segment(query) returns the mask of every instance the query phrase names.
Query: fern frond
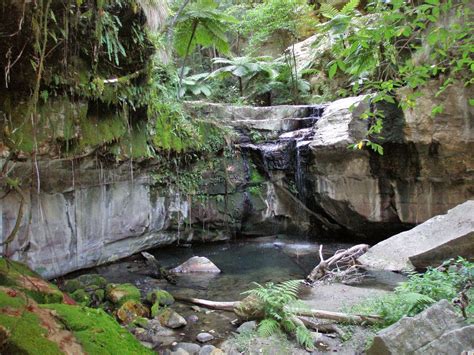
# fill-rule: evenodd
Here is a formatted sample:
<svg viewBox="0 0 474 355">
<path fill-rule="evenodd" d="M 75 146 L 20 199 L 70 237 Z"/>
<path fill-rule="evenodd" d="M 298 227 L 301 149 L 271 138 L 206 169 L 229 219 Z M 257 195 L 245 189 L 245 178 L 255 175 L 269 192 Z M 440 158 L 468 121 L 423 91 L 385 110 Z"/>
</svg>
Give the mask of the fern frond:
<svg viewBox="0 0 474 355">
<path fill-rule="evenodd" d="M 296 329 L 296 339 L 299 344 L 307 349 L 311 350 L 314 348 L 314 344 L 313 339 L 309 330 L 306 328 L 302 326 L 298 326 Z"/>
<path fill-rule="evenodd" d="M 415 293 L 414 292 L 410 293 L 406 293 L 402 295 L 401 296 L 402 302 L 403 302 L 407 305 L 408 311 L 409 314 L 416 309 L 419 308 L 423 309 L 432 304 L 436 302 L 435 300 L 428 296 L 419 293 Z"/>
<path fill-rule="evenodd" d="M 289 318 L 285 318 L 281 321 L 281 325 L 284 330 L 288 333 L 292 333 L 293 332 L 296 330 L 296 326 L 293 321 Z"/>
<path fill-rule="evenodd" d="M 276 333 L 279 329 L 279 325 L 277 321 L 273 319 L 263 319 L 259 324 L 257 331 L 259 335 L 259 336 L 266 337 L 270 336 Z"/>
<path fill-rule="evenodd" d="M 359 6 L 360 2 L 360 0 L 350 0 L 349 2 L 344 5 L 340 12 L 342 14 L 349 15 Z"/>
<path fill-rule="evenodd" d="M 341 13 L 336 9 L 336 8 L 331 5 L 327 3 L 323 3 L 322 5 L 321 3 L 320 11 L 321 15 L 327 18 L 331 19 L 335 17 Z"/>
</svg>

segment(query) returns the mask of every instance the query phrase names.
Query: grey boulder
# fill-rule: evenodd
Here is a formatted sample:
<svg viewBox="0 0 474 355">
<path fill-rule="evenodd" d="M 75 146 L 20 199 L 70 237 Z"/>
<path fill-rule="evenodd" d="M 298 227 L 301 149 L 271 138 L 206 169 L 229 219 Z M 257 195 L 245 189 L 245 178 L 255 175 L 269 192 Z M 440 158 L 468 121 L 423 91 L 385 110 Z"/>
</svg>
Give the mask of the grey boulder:
<svg viewBox="0 0 474 355">
<path fill-rule="evenodd" d="M 474 257 L 474 200 L 469 200 L 449 210 L 447 214 L 436 216 L 408 231 L 400 233 L 375 245 L 365 254 L 358 259 L 363 265 L 374 268 L 396 271 L 408 271 L 418 268 L 424 268 L 430 266 L 436 266 L 446 259 L 459 256 L 470 258 Z"/>
<path fill-rule="evenodd" d="M 171 270 L 171 272 L 178 273 L 220 273 L 221 271 L 213 262 L 208 259 L 204 257 L 194 256 L 182 264 L 175 268 Z"/>
<path fill-rule="evenodd" d="M 404 354 L 422 355 L 431 354 L 460 354 L 464 351 L 468 351 L 474 349 L 474 325 L 467 325 L 461 317 L 457 315 L 453 306 L 447 300 L 442 300 L 432 306 L 414 317 L 405 317 L 396 323 L 380 332 L 375 336 L 374 341 L 366 354 L 371 355 Z"/>
</svg>

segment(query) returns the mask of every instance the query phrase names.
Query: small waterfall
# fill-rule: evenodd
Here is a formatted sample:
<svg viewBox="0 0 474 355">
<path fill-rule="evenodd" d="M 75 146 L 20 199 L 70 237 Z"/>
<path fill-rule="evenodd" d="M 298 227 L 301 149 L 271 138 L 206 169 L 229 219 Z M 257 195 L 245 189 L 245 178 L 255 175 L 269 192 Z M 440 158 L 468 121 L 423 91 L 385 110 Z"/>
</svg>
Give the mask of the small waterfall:
<svg viewBox="0 0 474 355">
<path fill-rule="evenodd" d="M 298 129 L 287 132 L 281 134 L 277 140 L 269 141 L 258 144 L 246 143 L 240 145 L 244 153 L 248 153 L 256 165 L 265 172 L 267 178 L 275 182 L 283 177 L 287 183 L 293 181 L 296 189 L 295 193 L 302 203 L 306 205 L 310 198 L 311 192 L 311 184 L 307 177 L 307 172 L 311 157 L 311 152 L 309 146 L 314 135 L 314 125 L 321 116 L 324 110 L 324 105 L 316 105 L 307 108 L 306 117 L 296 118 Z"/>
</svg>

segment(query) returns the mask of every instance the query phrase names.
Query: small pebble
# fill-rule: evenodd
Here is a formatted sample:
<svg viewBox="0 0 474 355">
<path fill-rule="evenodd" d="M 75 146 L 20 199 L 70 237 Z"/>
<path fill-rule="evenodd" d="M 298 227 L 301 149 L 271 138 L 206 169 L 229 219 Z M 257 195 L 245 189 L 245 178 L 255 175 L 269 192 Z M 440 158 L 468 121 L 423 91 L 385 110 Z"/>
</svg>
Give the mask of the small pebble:
<svg viewBox="0 0 474 355">
<path fill-rule="evenodd" d="M 210 341 L 214 339 L 214 336 L 212 334 L 206 333 L 199 333 L 196 338 L 199 342 L 204 343 Z"/>
</svg>

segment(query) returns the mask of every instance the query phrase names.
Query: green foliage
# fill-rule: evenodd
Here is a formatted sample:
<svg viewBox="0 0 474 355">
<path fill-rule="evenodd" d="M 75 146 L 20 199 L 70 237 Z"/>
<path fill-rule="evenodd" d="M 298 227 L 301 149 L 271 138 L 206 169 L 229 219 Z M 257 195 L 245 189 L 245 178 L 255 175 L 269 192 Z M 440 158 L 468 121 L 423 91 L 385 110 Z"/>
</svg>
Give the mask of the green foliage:
<svg viewBox="0 0 474 355">
<path fill-rule="evenodd" d="M 237 83 L 241 98 L 247 101 L 265 105 L 289 103 L 290 102 L 294 103 L 307 93 L 310 87 L 309 83 L 301 77 L 301 73 L 295 74 L 290 64 L 286 61 L 280 59 L 274 60 L 269 56 L 256 57 L 244 56 L 246 57 L 222 58 L 214 58 L 213 63 L 217 65 L 224 65 L 210 74 L 207 79 L 225 80 L 230 77 L 237 78 Z"/>
<path fill-rule="evenodd" d="M 235 31 L 249 38 L 247 52 L 258 52 L 258 49 L 276 33 L 285 34 L 289 35 L 292 39 L 297 40 L 303 37 L 311 29 L 315 22 L 312 16 L 312 11 L 306 0 L 265 0 L 257 4 L 241 5 L 233 8 L 229 11 L 240 12 L 243 6 L 245 9 L 241 22 L 234 27 Z"/>
<path fill-rule="evenodd" d="M 353 14 L 359 5 L 360 4 L 360 0 L 351 0 L 345 4 L 342 8 L 341 10 L 336 9 L 335 7 L 328 2 L 326 3 L 322 3 L 320 9 L 320 13 L 325 17 L 330 19 L 334 19 L 338 16 L 349 16 Z"/>
<path fill-rule="evenodd" d="M 413 106 L 417 89 L 421 88 L 431 80 L 440 77 L 442 83 L 435 97 L 441 95 L 444 90 L 456 81 L 460 81 L 466 86 L 473 84 L 474 61 L 472 54 L 472 46 L 474 37 L 473 24 L 470 18 L 472 12 L 466 1 L 449 1 L 428 0 L 415 4 L 405 2 L 401 0 L 369 3 L 366 9 L 369 15 L 364 17 L 354 10 L 358 5 L 358 1 L 352 0 L 339 11 L 328 5 L 322 5 L 321 12 L 331 20 L 319 27 L 331 35 L 336 40 L 331 50 L 335 60 L 328 62 L 328 77 L 332 78 L 339 74 L 349 78 L 347 89 L 356 94 L 363 92 L 377 92 L 371 100 L 395 103 L 395 93 L 398 88 L 407 86 L 416 92 L 398 104 L 404 109 Z M 369 139 L 354 147 L 368 146 L 376 151 L 381 151 L 376 142 Z M 442 113 L 443 108 L 438 105 L 432 109 L 432 116 Z"/>
<path fill-rule="evenodd" d="M 442 299 L 446 299 L 450 301 L 457 296 L 459 292 L 474 281 L 474 263 L 468 261 L 462 258 L 456 260 L 450 259 L 437 268 L 430 268 L 423 274 L 413 273 L 409 275 L 408 280 L 397 287 L 394 294 L 384 297 L 374 299 L 353 308 L 353 312 L 365 314 L 378 314 L 383 318 L 383 322 L 375 326 L 380 327 L 384 327 L 394 323 L 405 316 L 413 316 L 419 313 L 434 303 Z M 467 316 L 472 319 L 474 316 L 474 306 L 467 309 Z M 468 296 L 472 301 L 474 294 L 473 289 L 468 289 Z"/>
<path fill-rule="evenodd" d="M 190 93 L 195 96 L 203 96 L 208 97 L 212 94 L 210 85 L 205 81 L 209 74 L 207 73 L 202 73 L 193 75 L 189 76 L 186 76 L 183 78 L 182 85 L 180 89 L 179 96 L 182 97 L 186 95 L 186 93 Z M 189 68 L 185 68 L 184 76 L 186 75 Z"/>
<path fill-rule="evenodd" d="M 294 315 L 291 310 L 298 298 L 298 291 L 301 280 L 291 280 L 277 284 L 269 283 L 263 286 L 255 282 L 256 288 L 243 293 L 255 296 L 263 303 L 264 319 L 259 323 L 257 331 L 260 336 L 268 337 L 282 330 L 291 334 L 294 333 L 299 344 L 309 349 L 313 349 L 313 341 L 309 332 L 304 326 L 294 322 Z"/>
</svg>

